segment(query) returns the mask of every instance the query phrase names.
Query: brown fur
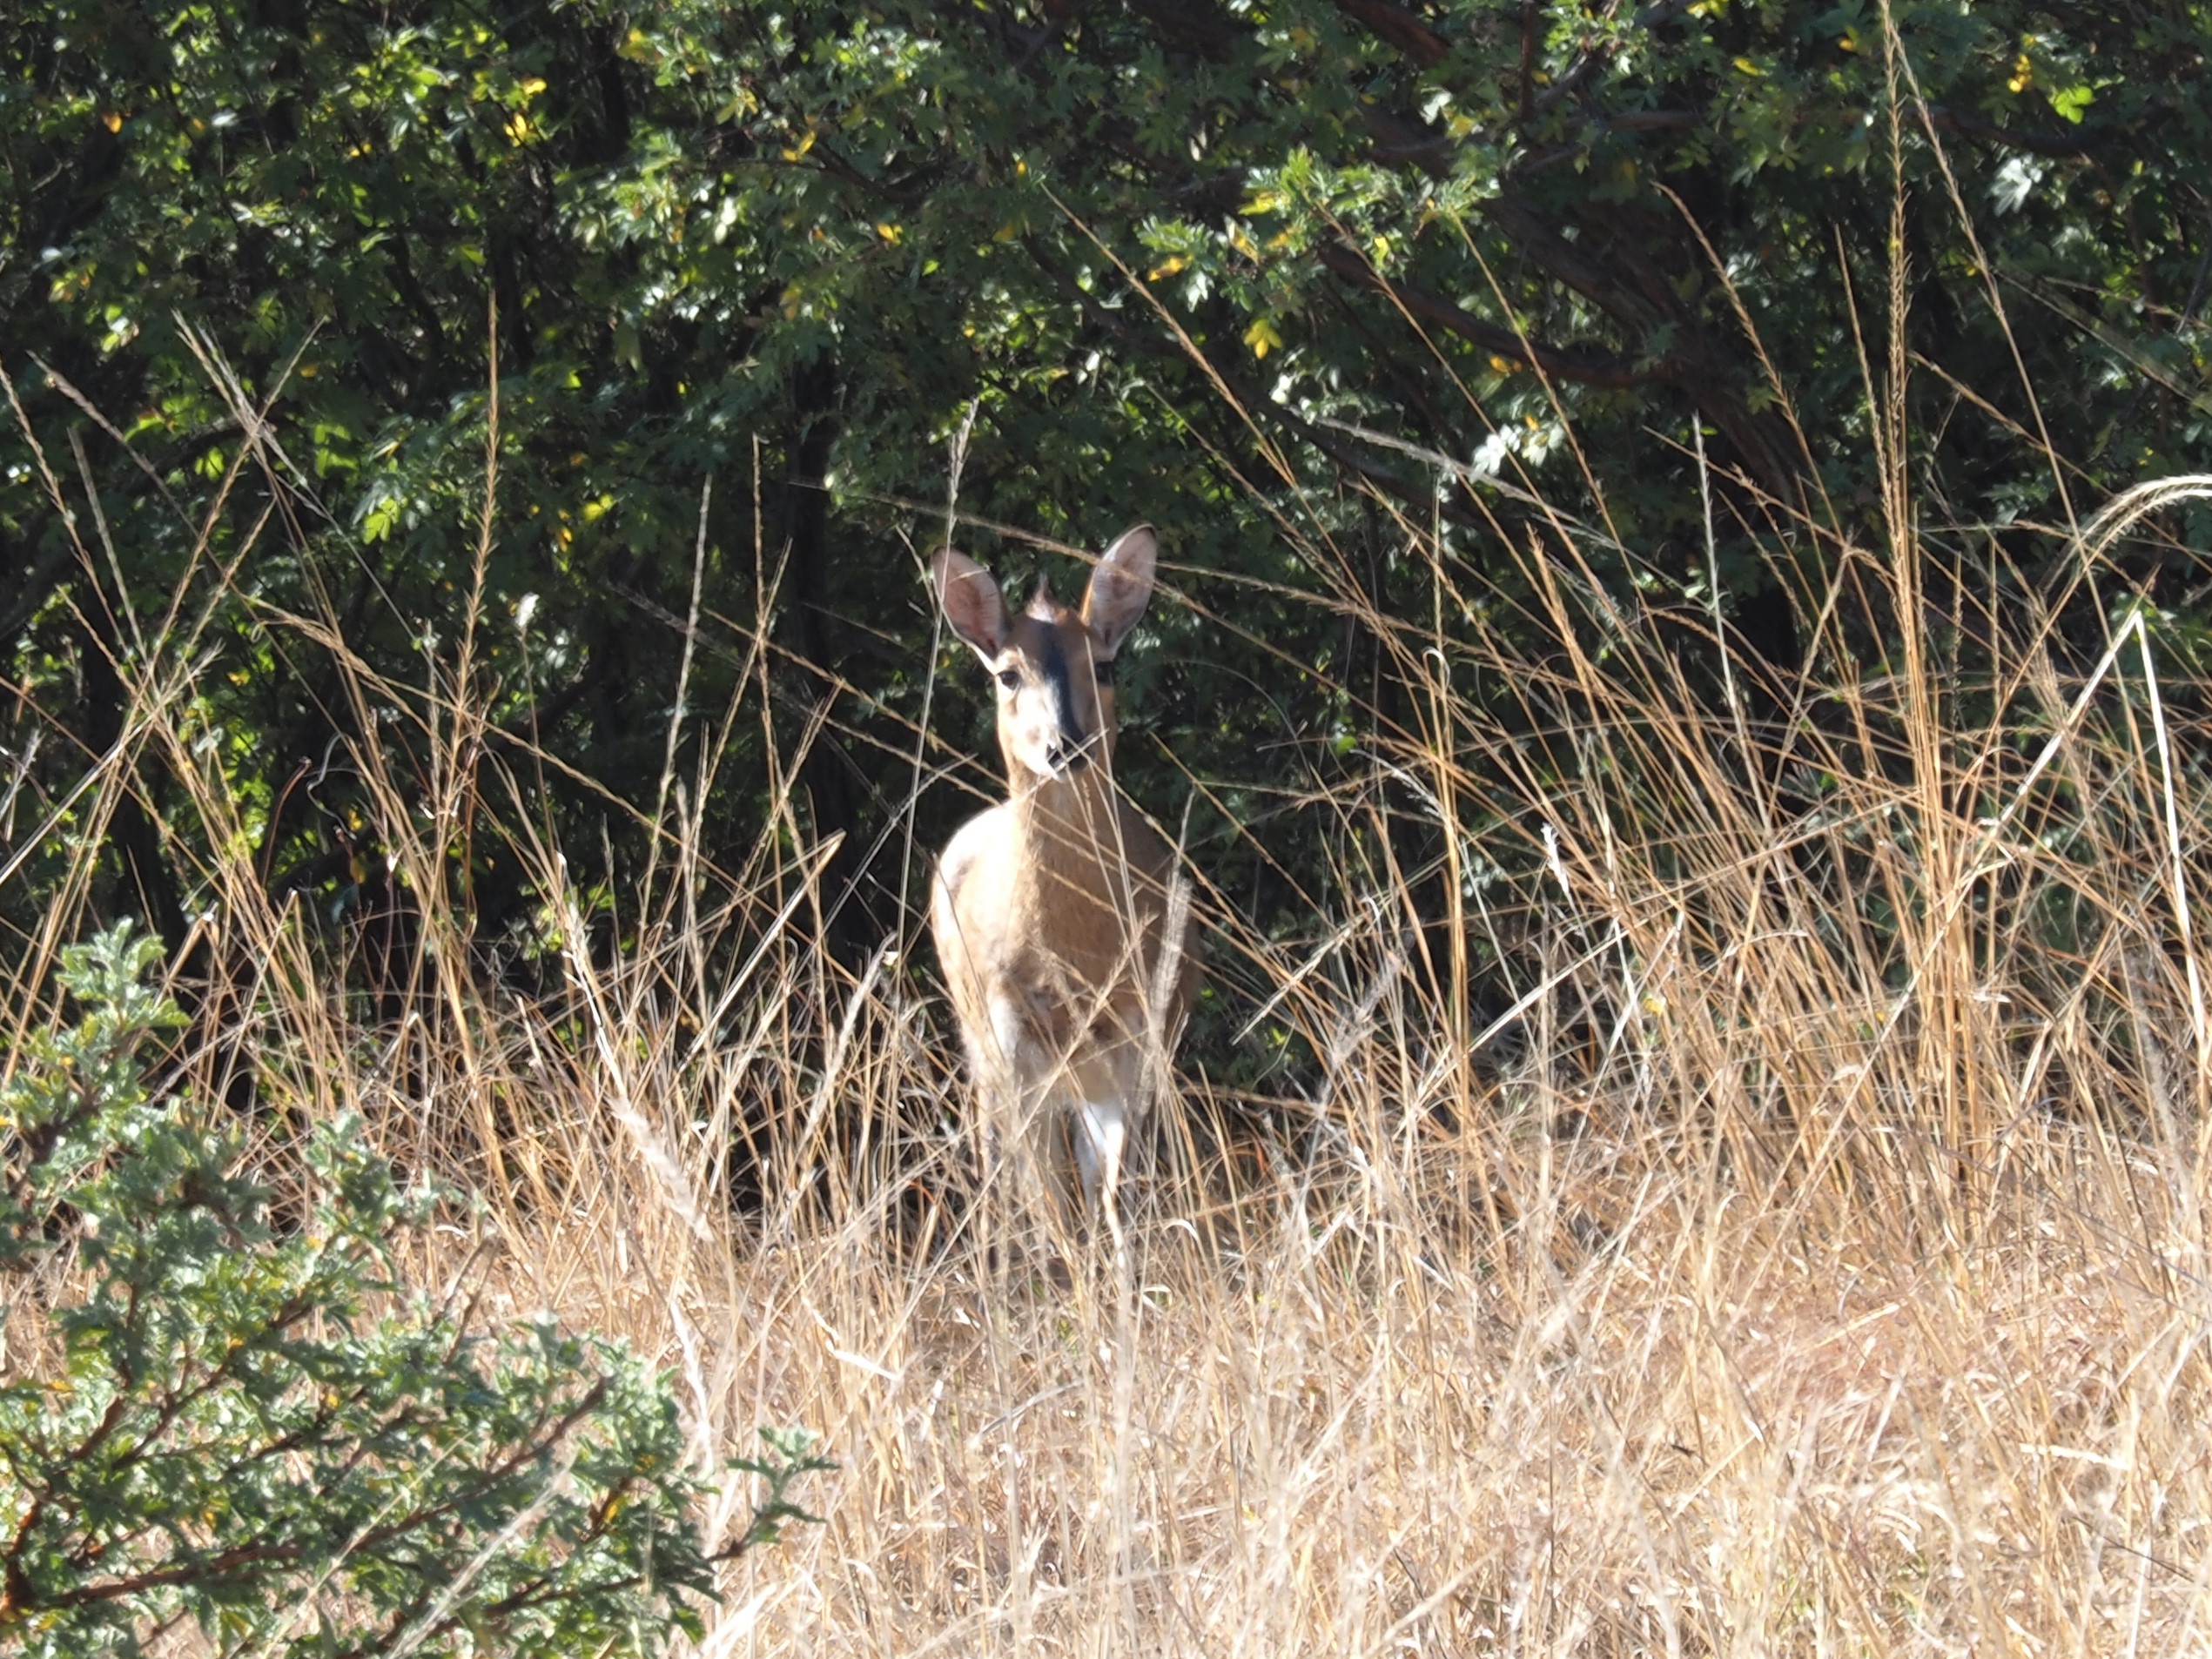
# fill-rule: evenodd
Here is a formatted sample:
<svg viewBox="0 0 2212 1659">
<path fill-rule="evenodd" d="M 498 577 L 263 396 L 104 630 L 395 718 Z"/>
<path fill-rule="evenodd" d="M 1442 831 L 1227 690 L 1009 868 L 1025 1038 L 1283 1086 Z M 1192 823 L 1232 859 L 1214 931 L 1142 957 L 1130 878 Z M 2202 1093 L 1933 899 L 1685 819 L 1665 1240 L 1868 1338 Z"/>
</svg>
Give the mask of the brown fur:
<svg viewBox="0 0 2212 1659">
<path fill-rule="evenodd" d="M 1108 549 L 1079 614 L 1039 594 L 1025 615 L 1007 621 L 987 575 L 951 550 L 938 556 L 937 587 L 955 629 L 1000 678 L 999 735 L 1011 798 L 970 821 L 940 857 L 932 897 L 932 934 L 998 1155 L 1016 1161 L 1025 1192 L 1046 1191 L 1064 1206 L 1072 1199 L 1079 1169 L 1086 1198 L 1111 1208 L 1114 1163 L 1094 1125 L 1118 1124 L 1133 1156 L 1195 987 L 1188 912 L 1170 902 L 1173 856 L 1167 844 L 1112 789 L 1114 689 L 1099 677 L 1141 612 L 1152 583 L 1152 534 L 1140 527 Z M 1055 744 L 1090 756 L 1076 764 L 1052 764 Z M 1163 974 L 1161 950 L 1172 920 L 1177 945 Z"/>
</svg>

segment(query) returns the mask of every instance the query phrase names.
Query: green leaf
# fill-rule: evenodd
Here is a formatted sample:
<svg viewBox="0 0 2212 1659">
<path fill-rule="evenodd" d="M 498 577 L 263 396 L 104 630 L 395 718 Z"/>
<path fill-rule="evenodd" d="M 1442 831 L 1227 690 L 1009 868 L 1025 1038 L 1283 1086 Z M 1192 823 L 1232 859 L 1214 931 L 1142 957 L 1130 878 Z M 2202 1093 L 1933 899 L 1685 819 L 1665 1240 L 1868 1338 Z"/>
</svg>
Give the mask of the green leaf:
<svg viewBox="0 0 2212 1659">
<path fill-rule="evenodd" d="M 2079 124 L 2094 97 L 2094 90 L 2088 84 L 2083 83 L 2050 92 L 2047 98 L 2054 111 L 2067 122 Z"/>
</svg>

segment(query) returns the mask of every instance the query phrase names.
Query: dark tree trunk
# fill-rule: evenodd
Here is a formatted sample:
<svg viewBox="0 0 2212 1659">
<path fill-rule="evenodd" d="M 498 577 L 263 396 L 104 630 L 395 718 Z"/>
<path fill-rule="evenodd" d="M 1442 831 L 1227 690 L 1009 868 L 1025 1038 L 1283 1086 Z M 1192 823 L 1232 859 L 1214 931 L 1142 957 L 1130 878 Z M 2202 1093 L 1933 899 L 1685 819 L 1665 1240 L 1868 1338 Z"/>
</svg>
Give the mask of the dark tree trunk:
<svg viewBox="0 0 2212 1659">
<path fill-rule="evenodd" d="M 838 378 L 835 359 L 824 352 L 797 373 L 793 386 L 794 436 L 784 484 L 787 555 L 783 581 L 783 641 L 793 662 L 791 688 L 803 713 L 802 730 L 830 711 L 837 695 L 836 674 L 842 650 L 830 603 L 831 560 L 826 478 L 838 433 Z M 828 722 L 800 761 L 799 779 L 817 838 L 844 837 L 824 870 L 822 883 L 824 939 L 839 960 L 857 963 L 888 929 L 868 883 L 864 826 L 866 793 L 851 756 Z"/>
<path fill-rule="evenodd" d="M 133 766 L 117 780 L 123 784 L 110 820 L 109 839 L 118 857 L 120 887 L 114 898 L 117 910 L 138 914 L 160 934 L 173 958 L 185 943 L 186 922 L 176 885 L 160 855 L 160 832 L 142 792 L 151 788 Z M 80 656 L 84 699 L 84 736 L 89 756 L 96 764 L 115 749 L 124 731 L 124 688 L 115 665 L 118 649 L 104 602 L 95 595 L 83 612 L 88 620 L 80 635 Z"/>
</svg>

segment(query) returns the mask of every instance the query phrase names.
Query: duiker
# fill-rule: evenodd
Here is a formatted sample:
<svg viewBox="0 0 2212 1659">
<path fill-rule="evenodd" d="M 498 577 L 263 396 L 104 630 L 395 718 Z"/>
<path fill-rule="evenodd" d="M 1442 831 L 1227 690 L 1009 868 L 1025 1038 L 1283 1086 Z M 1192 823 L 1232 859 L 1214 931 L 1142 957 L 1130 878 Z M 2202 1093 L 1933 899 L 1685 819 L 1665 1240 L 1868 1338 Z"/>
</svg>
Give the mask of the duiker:
<svg viewBox="0 0 2212 1659">
<path fill-rule="evenodd" d="M 1114 793 L 1112 769 L 1116 724 L 1113 665 L 1153 591 L 1157 541 L 1147 525 L 1123 534 L 1099 560 L 1079 612 L 1057 602 L 1042 582 L 1025 611 L 1010 618 L 995 581 L 975 561 L 947 547 L 932 562 L 935 592 L 952 631 L 975 652 L 997 681 L 998 729 L 1011 798 L 965 823 L 940 857 L 932 894 L 931 929 L 998 1162 L 1011 1163 L 1025 1189 L 1043 1188 L 1066 1216 L 1079 1180 L 1084 1209 L 1120 1232 L 1114 1189 L 1126 1157 L 1133 1152 L 1192 995 L 1193 975 L 1187 902 L 1170 903 L 1173 857 L 1165 841 Z"/>
</svg>

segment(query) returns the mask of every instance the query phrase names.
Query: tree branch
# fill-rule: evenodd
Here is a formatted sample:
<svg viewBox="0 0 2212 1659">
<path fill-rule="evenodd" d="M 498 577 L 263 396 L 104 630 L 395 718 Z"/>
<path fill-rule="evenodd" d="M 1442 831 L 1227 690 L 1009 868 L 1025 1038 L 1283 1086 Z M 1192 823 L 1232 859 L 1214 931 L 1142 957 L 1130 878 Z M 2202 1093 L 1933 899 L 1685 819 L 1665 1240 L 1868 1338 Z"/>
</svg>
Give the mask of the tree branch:
<svg viewBox="0 0 2212 1659">
<path fill-rule="evenodd" d="M 2125 129 L 2115 126 L 2081 126 L 2065 131 L 2028 131 L 2003 125 L 1967 111 L 1923 102 L 1919 107 L 1925 121 L 1933 131 L 1995 144 L 2000 146 L 2054 158 L 2087 155 L 2124 133 Z"/>
<path fill-rule="evenodd" d="M 1346 248 L 1324 248 L 1315 257 L 1325 268 L 1348 280 L 1388 296 L 1416 319 L 1435 326 L 1503 357 L 1538 368 L 1547 375 L 1583 385 L 1617 389 L 1648 384 L 1660 378 L 1654 371 L 1623 357 L 1594 354 L 1538 344 L 1509 329 L 1489 322 L 1420 285 L 1380 275 L 1361 256 Z"/>
<path fill-rule="evenodd" d="M 1450 44 L 1417 17 L 1387 0 L 1333 0 L 1338 10 L 1362 25 L 1420 69 L 1432 68 L 1450 54 Z"/>
</svg>

